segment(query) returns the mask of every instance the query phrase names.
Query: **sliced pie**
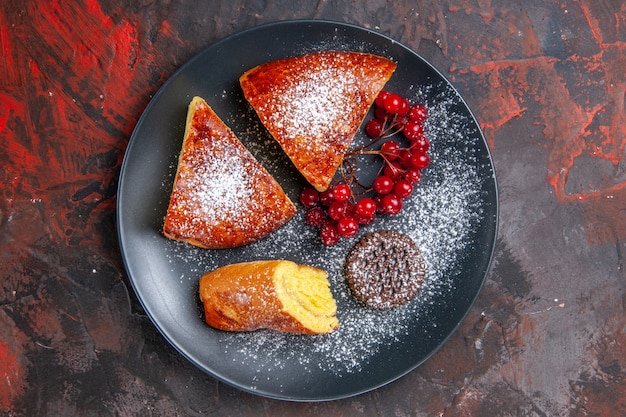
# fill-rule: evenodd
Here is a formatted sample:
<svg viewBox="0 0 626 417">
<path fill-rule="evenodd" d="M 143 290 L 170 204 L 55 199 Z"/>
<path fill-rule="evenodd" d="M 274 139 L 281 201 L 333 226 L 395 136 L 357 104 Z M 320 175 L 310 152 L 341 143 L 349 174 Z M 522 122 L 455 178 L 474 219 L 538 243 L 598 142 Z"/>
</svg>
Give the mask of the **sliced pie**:
<svg viewBox="0 0 626 417">
<path fill-rule="evenodd" d="M 165 236 L 209 249 L 231 248 L 251 243 L 273 232 L 292 218 L 296 212 L 296 208 L 278 183 L 244 146 L 232 131 L 227 127 L 202 98 L 195 96 L 189 105 L 182 149 L 179 157 L 177 171 L 163 229 Z"/>
<path fill-rule="evenodd" d="M 396 67 L 394 62 L 386 58 L 371 54 L 353 52 L 323 51 L 274 61 L 257 66 L 244 73 L 239 79 L 245 97 L 257 113 L 262 123 L 277 141 L 308 182 L 320 191 L 327 189 L 363 120 L 379 92 L 388 81 Z"/>
</svg>

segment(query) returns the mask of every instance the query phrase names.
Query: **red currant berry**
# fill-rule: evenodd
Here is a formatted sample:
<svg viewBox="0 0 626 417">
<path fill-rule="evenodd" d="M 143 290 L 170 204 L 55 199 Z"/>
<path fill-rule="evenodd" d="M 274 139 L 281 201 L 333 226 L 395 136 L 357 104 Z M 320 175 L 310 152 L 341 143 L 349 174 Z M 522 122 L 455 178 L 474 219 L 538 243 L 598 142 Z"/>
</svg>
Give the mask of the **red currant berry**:
<svg viewBox="0 0 626 417">
<path fill-rule="evenodd" d="M 373 198 L 365 197 L 357 202 L 355 209 L 355 213 L 363 217 L 370 217 L 375 214 L 376 210 L 376 204 Z"/>
<path fill-rule="evenodd" d="M 383 121 L 380 120 L 375 118 L 376 119 L 372 119 L 366 123 L 365 128 L 367 135 L 373 138 L 377 138 L 381 136 L 383 131 L 384 126 Z"/>
<path fill-rule="evenodd" d="M 339 184 L 334 187 L 333 192 L 333 196 L 335 200 L 336 201 L 343 202 L 347 201 L 351 194 L 351 192 L 350 187 L 346 184 Z"/>
<path fill-rule="evenodd" d="M 352 217 L 344 217 L 338 221 L 337 228 L 339 235 L 343 237 L 353 237 L 358 231 L 358 224 L 356 220 Z"/>
<path fill-rule="evenodd" d="M 413 191 L 413 187 L 411 183 L 407 180 L 399 180 L 401 181 L 396 182 L 393 189 L 393 193 L 401 199 L 404 199 L 411 195 Z"/>
<path fill-rule="evenodd" d="M 375 114 L 375 119 L 378 120 L 384 124 L 390 117 L 390 116 L 386 111 L 384 107 L 378 107 L 375 109 L 374 116 Z"/>
<path fill-rule="evenodd" d="M 422 152 L 424 153 L 428 151 L 430 145 L 428 139 L 423 135 L 422 134 L 419 138 L 412 140 L 411 141 L 411 149 L 417 151 Z"/>
<path fill-rule="evenodd" d="M 354 217 L 355 217 L 355 219 L 359 225 L 367 225 L 372 223 L 375 219 L 375 213 L 370 216 L 366 217 L 356 213 Z"/>
<path fill-rule="evenodd" d="M 408 113 L 407 115 L 409 119 L 410 120 L 422 123 L 426 118 L 427 116 L 427 108 L 421 105 L 415 105 L 410 108 Z"/>
<path fill-rule="evenodd" d="M 388 194 L 383 197 L 381 204 L 382 204 L 382 208 L 385 214 L 389 214 L 393 215 L 397 214 L 401 211 L 403 206 L 402 201 L 399 197 L 394 194 Z"/>
<path fill-rule="evenodd" d="M 380 194 L 376 194 L 373 199 L 375 201 L 376 205 L 376 212 L 380 214 L 384 214 L 385 212 L 385 210 L 383 204 L 383 199 L 385 196 Z"/>
<path fill-rule="evenodd" d="M 383 102 L 385 110 L 390 114 L 397 114 L 402 109 L 403 105 L 402 103 L 403 99 L 402 97 L 394 93 L 390 93 L 384 98 Z"/>
<path fill-rule="evenodd" d="M 381 90 L 378 94 L 375 100 L 375 102 L 376 106 L 381 107 L 381 108 L 384 107 L 384 101 L 386 97 L 390 94 L 389 92 L 385 90 Z"/>
<path fill-rule="evenodd" d="M 299 196 L 299 200 L 304 207 L 309 208 L 315 207 L 318 203 L 319 199 L 319 195 L 318 191 L 313 188 L 305 188 L 301 191 Z"/>
<path fill-rule="evenodd" d="M 412 154 L 409 150 L 406 149 L 401 152 L 399 159 L 398 157 L 398 164 L 404 169 L 406 169 L 410 167 L 410 162 Z"/>
<path fill-rule="evenodd" d="M 334 202 L 333 189 L 327 189 L 319 194 L 319 200 L 321 204 L 328 207 L 329 206 Z"/>
<path fill-rule="evenodd" d="M 314 207 L 306 212 L 305 217 L 305 222 L 309 225 L 315 227 L 319 227 L 323 225 L 326 219 L 326 215 L 324 211 L 321 207 Z"/>
<path fill-rule="evenodd" d="M 383 171 L 383 175 L 393 179 L 394 180 L 395 180 L 401 175 L 404 170 L 400 165 L 398 162 L 394 161 L 384 165 Z"/>
<path fill-rule="evenodd" d="M 394 184 L 392 179 L 383 175 L 378 177 L 374 181 L 373 186 L 375 191 L 380 194 L 387 194 L 391 192 Z"/>
<path fill-rule="evenodd" d="M 344 201 L 345 208 L 344 217 L 346 216 L 353 215 L 354 213 L 355 208 L 355 204 L 349 200 L 345 202 Z"/>
<path fill-rule="evenodd" d="M 424 134 L 423 126 L 421 123 L 413 121 L 409 121 L 405 124 L 403 132 L 406 138 L 412 141 L 417 140 Z"/>
<path fill-rule="evenodd" d="M 327 221 L 321 226 L 319 234 L 321 240 L 324 245 L 328 246 L 332 246 L 338 243 L 340 239 L 340 236 L 335 222 Z"/>
<path fill-rule="evenodd" d="M 403 116 L 407 114 L 410 108 L 410 105 L 407 99 L 402 97 L 401 96 L 400 105 L 397 112 L 396 110 L 397 115 Z"/>
<path fill-rule="evenodd" d="M 406 122 L 404 118 L 402 117 L 396 117 L 394 121 L 393 126 L 396 132 L 401 131 L 404 129 L 404 126 Z"/>
<path fill-rule="evenodd" d="M 416 169 L 410 169 L 406 171 L 404 175 L 404 179 L 408 181 L 413 185 L 417 184 L 420 180 L 421 179 L 421 175 L 420 170 Z"/>
<path fill-rule="evenodd" d="M 411 167 L 418 169 L 422 169 L 426 168 L 429 164 L 430 163 L 430 159 L 427 153 L 419 152 L 417 152 L 412 155 L 410 159 L 410 163 Z"/>
<path fill-rule="evenodd" d="M 328 216 L 332 219 L 337 221 L 344 217 L 346 213 L 346 206 L 345 202 L 335 201 L 328 208 Z"/>
<path fill-rule="evenodd" d="M 392 140 L 382 143 L 380 150 L 384 157 L 389 161 L 395 161 L 400 155 L 400 146 L 397 141 Z"/>
</svg>

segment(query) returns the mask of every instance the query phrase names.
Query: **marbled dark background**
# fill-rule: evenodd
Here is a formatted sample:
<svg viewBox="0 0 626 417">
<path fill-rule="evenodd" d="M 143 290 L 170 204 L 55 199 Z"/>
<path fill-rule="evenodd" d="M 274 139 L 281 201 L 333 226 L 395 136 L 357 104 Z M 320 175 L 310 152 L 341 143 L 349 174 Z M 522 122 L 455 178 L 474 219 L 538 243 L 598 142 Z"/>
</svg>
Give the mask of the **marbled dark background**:
<svg viewBox="0 0 626 417">
<path fill-rule="evenodd" d="M 342 1 L 27 1 L 7 0 L 0 9 L 0 411 L 6 416 L 266 416 L 626 416 L 626 303 L 623 253 L 626 249 L 626 163 L 624 159 L 626 124 L 626 3 L 618 0 L 550 1 Z M 208 45 L 239 30 L 274 21 L 301 18 L 338 20 L 370 28 L 392 37 L 423 55 L 455 84 L 475 112 L 492 150 L 499 181 L 501 213 L 497 251 L 486 284 L 470 314 L 445 346 L 420 368 L 384 388 L 350 399 L 320 403 L 290 403 L 260 398 L 219 383 L 183 359 L 152 326 L 133 294 L 121 260 L 115 228 L 116 186 L 124 150 L 137 120 L 153 94 L 176 69 Z"/>
</svg>

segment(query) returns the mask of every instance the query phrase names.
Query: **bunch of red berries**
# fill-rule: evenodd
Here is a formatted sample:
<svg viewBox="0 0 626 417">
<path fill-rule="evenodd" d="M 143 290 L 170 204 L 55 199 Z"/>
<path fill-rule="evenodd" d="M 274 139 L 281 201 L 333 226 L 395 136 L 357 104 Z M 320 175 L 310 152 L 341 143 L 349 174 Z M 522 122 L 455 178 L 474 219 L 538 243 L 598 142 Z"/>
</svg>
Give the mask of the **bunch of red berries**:
<svg viewBox="0 0 626 417">
<path fill-rule="evenodd" d="M 355 236 L 360 226 L 372 223 L 378 215 L 395 215 L 401 212 L 404 200 L 412 194 L 414 186 L 420 181 L 421 171 L 429 165 L 429 141 L 424 135 L 423 124 L 427 116 L 427 109 L 421 105 L 411 105 L 407 99 L 399 95 L 382 90 L 375 101 L 375 117 L 366 123 L 365 128 L 367 135 L 373 139 L 370 143 L 349 151 L 344 158 L 341 169 L 342 174 L 339 180 L 325 191 L 321 192 L 309 187 L 302 190 L 299 197 L 300 202 L 307 210 L 305 217 L 306 224 L 319 228 L 319 235 L 323 244 L 329 246 L 335 245 L 343 237 L 349 238 Z M 371 185 L 365 186 L 358 181 L 354 159 L 357 155 L 372 155 L 381 156 L 383 163 Z M 399 140 L 389 138 L 399 133 L 403 134 Z M 379 149 L 371 149 L 380 143 Z"/>
</svg>

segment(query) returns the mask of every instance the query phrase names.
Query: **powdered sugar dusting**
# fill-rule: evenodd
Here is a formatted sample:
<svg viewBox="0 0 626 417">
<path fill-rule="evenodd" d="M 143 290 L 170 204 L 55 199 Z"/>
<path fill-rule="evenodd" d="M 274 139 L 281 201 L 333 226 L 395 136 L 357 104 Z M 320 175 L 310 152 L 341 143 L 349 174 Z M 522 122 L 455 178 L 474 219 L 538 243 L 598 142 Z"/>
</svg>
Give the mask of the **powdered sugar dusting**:
<svg viewBox="0 0 626 417">
<path fill-rule="evenodd" d="M 196 107 L 192 120 L 186 126 L 186 137 L 179 160 L 177 173 L 163 229 L 166 235 L 209 248 L 229 248 L 249 243 L 270 233 L 290 219 L 296 211 L 295 206 L 285 197 L 279 184 L 271 177 L 228 127 L 208 108 L 203 100 L 197 97 L 192 102 Z M 256 218 L 260 213 L 264 216 L 263 222 Z"/>
<path fill-rule="evenodd" d="M 337 124 L 337 120 L 344 114 L 346 108 L 360 107 L 362 98 L 353 92 L 359 91 L 358 79 L 350 72 L 342 72 L 336 67 L 329 67 L 305 74 L 297 82 L 287 85 L 282 89 L 275 91 L 276 102 L 271 103 L 271 108 L 281 110 L 269 112 L 268 123 L 276 127 L 282 137 L 289 139 L 296 139 L 310 136 L 314 131 L 319 137 L 331 139 L 339 135 L 349 135 L 348 124 Z M 259 109 L 264 112 L 268 110 L 262 105 Z M 287 114 L 287 119 L 283 116 Z"/>
<path fill-rule="evenodd" d="M 235 218 L 244 218 L 249 214 L 250 208 L 244 203 L 252 196 L 253 188 L 252 176 L 248 174 L 251 168 L 249 160 L 240 157 L 240 153 L 231 147 L 224 147 L 219 155 L 214 152 L 213 145 L 199 146 L 194 153 L 193 160 L 188 161 L 194 171 L 182 171 L 178 179 L 178 185 L 183 190 L 192 190 L 186 193 L 189 197 L 181 208 L 192 223 L 201 220 L 211 224 L 222 221 L 225 215 Z"/>
<path fill-rule="evenodd" d="M 171 241 L 168 255 L 174 264 L 184 260 L 198 275 L 190 274 L 181 278 L 181 282 L 198 279 L 200 274 L 229 263 L 262 259 L 287 259 L 321 268 L 328 272 L 333 294 L 337 301 L 340 328 L 328 335 L 302 336 L 263 330 L 249 333 L 230 333 L 214 331 L 207 326 L 205 330 L 218 340 L 225 356 L 242 366 L 258 370 L 250 385 L 252 389 L 265 378 L 271 378 L 274 371 L 296 366 L 304 373 L 319 370 L 340 376 L 360 371 L 376 360 L 381 351 L 399 341 L 416 337 L 413 326 L 417 321 L 424 327 L 435 328 L 438 324 L 429 320 L 430 314 L 454 291 L 459 265 L 465 260 L 463 254 L 468 245 L 474 244 L 474 230 L 484 219 L 479 160 L 476 155 L 480 139 L 471 120 L 454 110 L 461 103 L 456 93 L 446 85 L 412 88 L 407 96 L 411 101 L 425 104 L 429 113 L 424 130 L 431 143 L 431 164 L 424 172 L 420 183 L 406 203 L 401 215 L 381 217 L 372 224 L 361 229 L 354 239 L 343 239 L 338 245 L 328 248 L 320 243 L 315 230 L 305 225 L 303 209 L 286 225 L 262 240 L 230 252 L 230 256 L 216 256 L 214 252 L 201 250 Z M 354 299 L 346 282 L 343 270 L 347 253 L 363 234 L 376 229 L 398 230 L 410 236 L 419 246 L 426 264 L 425 284 L 419 295 L 407 305 L 387 311 L 379 311 L 367 308 Z"/>
</svg>

